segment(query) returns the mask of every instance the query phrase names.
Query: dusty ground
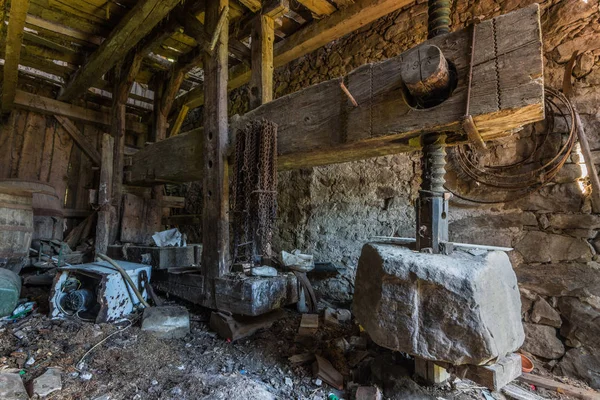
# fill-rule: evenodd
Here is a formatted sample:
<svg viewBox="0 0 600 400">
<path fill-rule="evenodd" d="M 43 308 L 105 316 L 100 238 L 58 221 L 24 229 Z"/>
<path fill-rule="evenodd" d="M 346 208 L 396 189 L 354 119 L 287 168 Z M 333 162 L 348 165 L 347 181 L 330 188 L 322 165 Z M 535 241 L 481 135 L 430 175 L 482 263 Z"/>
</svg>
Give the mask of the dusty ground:
<svg viewBox="0 0 600 400">
<path fill-rule="evenodd" d="M 95 349 L 85 358 L 83 368 L 78 371 L 76 367 L 81 357 L 94 345 L 119 328 L 113 324 L 98 325 L 77 320 L 50 320 L 39 313 L 0 328 L 0 368 L 18 368 L 24 371 L 23 380 L 27 383 L 43 373 L 48 367 L 62 367 L 62 390 L 49 395 L 48 399 L 96 399 L 100 400 L 139 399 L 324 399 L 333 391 L 341 398 L 351 399 L 358 384 L 378 383 L 387 399 L 484 399 L 483 390 L 471 382 L 464 381 L 435 388 L 427 388 L 420 386 L 412 380 L 412 361 L 400 354 L 383 349 L 369 342 L 367 346 L 368 354 L 359 364 L 355 361 L 364 349 L 358 326 L 351 321 L 337 326 L 325 326 L 321 319 L 321 327 L 314 337 L 301 339 L 296 336 L 301 316 L 293 310 L 287 310 L 284 318 L 275 323 L 271 329 L 262 331 L 247 339 L 232 343 L 222 339 L 209 329 L 204 311 L 192 311 L 191 333 L 182 340 L 159 340 L 141 331 L 136 316 L 133 326 L 113 336 Z M 294 366 L 288 359 L 291 355 L 314 352 L 327 358 L 345 377 L 347 391 L 343 392 L 335 391 L 324 383 L 317 385 L 312 375 L 311 362 Z M 536 393 L 547 398 L 561 398 L 540 388 Z M 503 394 L 492 393 L 492 398 L 503 399 Z M 19 331 L 25 333 L 20 340 L 14 334 Z"/>
</svg>

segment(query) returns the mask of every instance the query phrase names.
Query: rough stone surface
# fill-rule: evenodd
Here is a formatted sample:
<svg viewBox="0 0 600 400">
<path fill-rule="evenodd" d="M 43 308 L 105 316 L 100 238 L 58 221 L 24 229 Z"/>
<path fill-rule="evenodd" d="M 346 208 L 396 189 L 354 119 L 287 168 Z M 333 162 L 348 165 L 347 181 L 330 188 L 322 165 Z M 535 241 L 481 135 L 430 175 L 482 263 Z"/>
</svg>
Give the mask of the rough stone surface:
<svg viewBox="0 0 600 400">
<path fill-rule="evenodd" d="M 564 335 L 573 341 L 577 341 L 590 348 L 600 349 L 600 309 L 590 304 L 575 297 L 563 297 L 559 299 L 558 307 L 563 318 L 569 323 L 569 328 Z"/>
<path fill-rule="evenodd" d="M 419 253 L 399 246 L 374 244 L 367 244 L 363 248 L 358 267 L 353 307 L 354 315 L 376 343 L 384 347 L 408 353 L 429 360 L 445 361 L 454 364 L 481 364 L 519 348 L 523 342 L 524 336 L 520 320 L 521 304 L 515 276 L 508 258 L 504 252 L 490 252 L 478 257 L 462 252 L 456 252 L 449 256 Z"/>
<path fill-rule="evenodd" d="M 532 310 L 531 315 L 531 321 L 539 324 L 552 326 L 556 328 L 561 328 L 562 322 L 560 315 L 547 301 L 540 297 L 535 303 Z"/>
<path fill-rule="evenodd" d="M 565 354 L 565 348 L 563 343 L 557 336 L 557 329 L 553 327 L 545 325 L 541 325 L 530 323 L 522 323 L 525 330 L 525 342 L 522 348 L 526 351 L 543 358 L 550 359 L 558 359 Z"/>
<path fill-rule="evenodd" d="M 29 397 L 19 374 L 9 373 L 0 373 L 0 399 L 7 400 L 28 400 Z"/>
<path fill-rule="evenodd" d="M 34 393 L 43 398 L 54 392 L 62 390 L 61 370 L 57 368 L 48 368 L 46 372 L 34 380 L 33 385 L 33 389 Z"/>
<path fill-rule="evenodd" d="M 520 286 L 545 296 L 588 296 L 592 294 L 600 293 L 600 264 L 596 262 L 582 263 L 571 262 L 573 263 L 547 264 L 529 264 L 518 267 L 515 271 L 517 275 Z"/>
<path fill-rule="evenodd" d="M 157 337 L 163 339 L 176 339 L 185 337 L 190 331 L 189 314 L 187 310 L 181 307 L 173 306 L 162 306 L 158 307 L 151 307 L 144 310 L 141 329 L 148 332 Z"/>
<path fill-rule="evenodd" d="M 583 240 L 561 235 L 552 234 L 536 231 L 531 231 L 526 233 L 523 239 L 516 243 L 515 248 L 522 255 L 526 262 L 538 262 L 543 263 L 550 262 L 573 261 L 591 261 L 592 254 L 590 246 Z"/>
<path fill-rule="evenodd" d="M 558 365 L 557 369 L 555 371 L 563 375 L 572 376 L 576 376 L 581 378 L 594 389 L 600 389 L 600 354 L 596 351 L 585 348 L 569 349 Z"/>
</svg>

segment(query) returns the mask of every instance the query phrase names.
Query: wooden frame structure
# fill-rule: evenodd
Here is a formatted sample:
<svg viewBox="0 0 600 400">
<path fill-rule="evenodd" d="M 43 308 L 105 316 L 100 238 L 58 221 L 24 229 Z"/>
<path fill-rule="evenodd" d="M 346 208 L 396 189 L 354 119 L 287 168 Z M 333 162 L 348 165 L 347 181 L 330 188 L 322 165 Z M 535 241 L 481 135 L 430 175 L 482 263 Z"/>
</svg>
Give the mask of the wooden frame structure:
<svg viewBox="0 0 600 400">
<path fill-rule="evenodd" d="M 199 302 L 215 308 L 215 282 L 229 271 L 228 162 L 236 132 L 254 119 L 265 118 L 278 124 L 278 161 L 280 169 L 315 166 L 419 149 L 422 135 L 438 130 L 447 131 L 450 145 L 470 140 L 460 127 L 468 92 L 474 101 L 470 113 L 484 141 L 508 135 L 511 130 L 543 118 L 543 80 L 539 10 L 536 5 L 462 31 L 435 38 L 393 59 L 360 67 L 349 75 L 273 100 L 273 70 L 411 3 L 407 0 L 357 0 L 340 10 L 330 0 L 186 0 L 121 0 L 115 3 L 102 0 L 73 0 L 68 3 L 39 0 L 12 1 L 8 11 L 5 0 L 0 0 L 0 57 L 4 58 L 1 109 L 4 114 L 15 108 L 53 115 L 95 166 L 100 166 L 96 252 L 104 253 L 116 237 L 126 185 L 152 186 L 152 200 L 160 204 L 163 194 L 162 183 L 203 180 L 203 231 L 202 275 Z M 437 46 L 456 70 L 457 80 L 453 94 L 439 106 L 420 110 L 412 106 L 402 79 L 402 72 L 423 46 Z M 251 112 L 228 121 L 228 91 L 249 83 Z M 75 123 L 94 125 L 104 130 L 101 149 L 90 149 Z M 204 128 L 179 134 L 188 111 L 204 104 Z M 124 156 L 127 142 L 142 148 L 129 159 Z M 51 95 L 40 96 L 29 88 L 42 84 Z M 470 48 L 473 31 L 478 35 L 477 46 Z"/>
</svg>

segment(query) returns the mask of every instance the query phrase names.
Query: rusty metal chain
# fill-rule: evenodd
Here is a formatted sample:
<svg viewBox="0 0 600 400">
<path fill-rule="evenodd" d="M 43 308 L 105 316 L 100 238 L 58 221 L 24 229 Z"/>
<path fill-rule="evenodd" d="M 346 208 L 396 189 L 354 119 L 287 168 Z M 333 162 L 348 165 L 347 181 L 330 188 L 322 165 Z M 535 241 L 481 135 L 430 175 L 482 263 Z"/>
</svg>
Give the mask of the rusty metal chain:
<svg viewBox="0 0 600 400">
<path fill-rule="evenodd" d="M 271 257 L 271 245 L 277 209 L 277 173 L 276 169 L 277 141 L 277 126 L 270 121 L 262 120 L 249 123 L 244 130 L 239 131 L 236 135 L 232 206 L 234 218 L 234 227 L 233 254 L 235 262 L 257 262 L 262 256 Z"/>
</svg>

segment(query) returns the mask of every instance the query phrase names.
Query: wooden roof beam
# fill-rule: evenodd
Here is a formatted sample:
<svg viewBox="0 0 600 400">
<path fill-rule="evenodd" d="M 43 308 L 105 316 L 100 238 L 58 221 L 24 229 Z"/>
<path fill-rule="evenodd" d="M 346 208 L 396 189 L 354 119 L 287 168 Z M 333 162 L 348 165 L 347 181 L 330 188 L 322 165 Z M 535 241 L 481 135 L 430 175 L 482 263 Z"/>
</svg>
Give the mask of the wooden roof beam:
<svg viewBox="0 0 600 400">
<path fill-rule="evenodd" d="M 465 113 L 470 69 L 472 30 L 468 28 L 434 38 L 396 57 L 373 64 L 363 65 L 345 76 L 317 84 L 274 100 L 230 121 L 229 144 L 235 143 L 235 134 L 250 122 L 264 118 L 277 124 L 278 170 L 285 170 L 359 160 L 372 157 L 419 150 L 423 135 L 433 132 L 450 132 L 446 142 L 450 146 L 469 142 L 469 137 L 461 128 Z M 510 136 L 516 128 L 544 119 L 544 92 L 542 48 L 539 6 L 534 4 L 516 11 L 476 25 L 476 45 L 473 62 L 470 113 L 484 141 Z M 146 147 L 135 154 L 128 175 L 131 184 L 148 185 L 164 182 L 182 182 L 202 179 L 205 160 L 200 150 L 204 136 L 200 129 L 181 134 Z M 421 49 L 436 45 L 456 67 L 457 86 L 449 98 L 437 106 L 425 109 L 415 109 L 405 102 L 403 71 L 409 68 Z M 359 106 L 354 105 L 339 85 L 344 83 Z M 165 154 L 174 155 L 165 159 Z"/>
<path fill-rule="evenodd" d="M 410 0 L 358 0 L 345 9 L 336 11 L 326 18 L 312 23 L 278 43 L 274 47 L 274 68 L 282 66 L 327 44 L 370 23 L 379 18 L 405 6 L 413 1 Z M 243 64 L 230 68 L 228 90 L 232 90 L 249 82 L 251 74 L 250 68 Z M 182 105 L 194 108 L 204 104 L 202 88 L 196 88 L 176 100 L 177 109 Z"/>
<path fill-rule="evenodd" d="M 53 99 L 19 90 L 17 89 L 15 99 L 15 107 L 44 114 L 63 116 L 76 121 L 109 127 L 111 123 L 109 114 L 66 103 Z M 128 130 L 137 134 L 143 134 L 147 133 L 147 125 L 143 123 L 138 122 L 136 118 L 128 118 L 127 127 Z"/>
<path fill-rule="evenodd" d="M 17 89 L 18 73 L 18 69 L 24 30 L 25 21 L 29 4 L 29 0 L 11 1 L 10 16 L 7 31 L 2 90 L 0 105 L 0 109 L 2 113 L 8 112 L 12 109 Z"/>
<path fill-rule="evenodd" d="M 60 101 L 71 101 L 82 94 L 107 72 L 121 59 L 145 36 L 178 4 L 180 0 L 140 0 L 121 20 L 108 37 L 90 57 L 85 65 L 80 68 L 58 97 Z"/>
</svg>

